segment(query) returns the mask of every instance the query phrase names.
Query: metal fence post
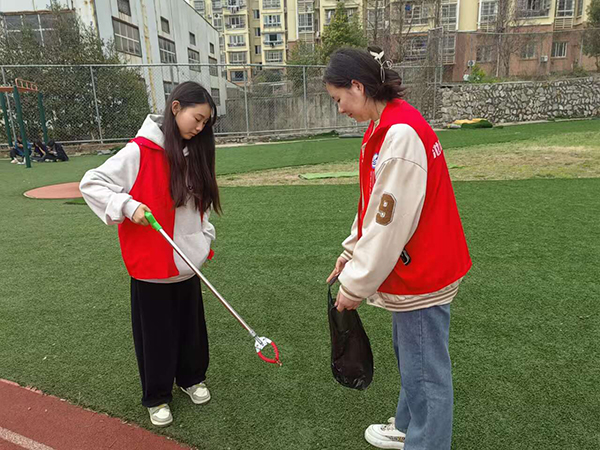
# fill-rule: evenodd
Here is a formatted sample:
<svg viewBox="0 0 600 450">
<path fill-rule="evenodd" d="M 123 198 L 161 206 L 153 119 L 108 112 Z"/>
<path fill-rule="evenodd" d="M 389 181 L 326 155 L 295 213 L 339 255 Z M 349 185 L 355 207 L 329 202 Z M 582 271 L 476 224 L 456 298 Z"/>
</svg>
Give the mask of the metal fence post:
<svg viewBox="0 0 600 450">
<path fill-rule="evenodd" d="M 48 143 L 49 139 L 48 138 L 48 131 L 46 123 L 45 112 L 43 101 L 43 96 L 42 92 L 38 92 L 38 106 L 40 118 L 40 124 L 42 128 L 44 141 L 46 143 Z"/>
<path fill-rule="evenodd" d="M 303 66 L 303 84 L 304 98 L 305 120 L 305 130 L 308 131 L 309 117 L 308 109 L 307 94 L 307 81 L 306 66 Z"/>
<path fill-rule="evenodd" d="M 11 125 L 10 127 L 9 115 L 7 107 L 6 98 L 8 96 L 8 92 L 5 98 L 5 93 L 0 92 L 0 104 L 5 122 L 5 129 L 8 140 L 9 147 L 13 147 L 13 139 Z"/>
<path fill-rule="evenodd" d="M 20 100 L 20 96 L 16 84 L 13 88 L 13 95 L 15 102 L 17 116 L 17 120 L 19 124 L 20 132 L 23 145 L 24 157 L 25 162 L 27 168 L 31 168 L 30 152 L 27 139 L 25 125 L 23 119 L 22 109 Z"/>
<path fill-rule="evenodd" d="M 10 122 L 10 128 L 12 129 L 12 133 L 13 141 L 17 142 L 16 141 L 17 134 L 15 125 L 13 119 L 10 101 L 10 97 L 7 92 L 6 97 L 7 103 L 8 119 Z M 2 75 L 3 85 L 7 86 L 6 85 L 6 76 L 4 67 L 2 67 L 2 71 L 1 69 Z"/>
<path fill-rule="evenodd" d="M 246 67 L 244 65 L 244 97 L 245 105 L 246 127 L 246 134 L 248 138 L 250 134 L 249 115 L 249 109 L 247 93 L 247 82 L 248 74 L 246 70 Z"/>
<path fill-rule="evenodd" d="M 101 118 L 99 112 L 98 103 L 95 85 L 93 66 L 90 66 L 90 71 L 94 101 L 95 108 L 96 114 L 96 118 L 98 126 L 100 141 L 103 145 L 103 135 L 102 131 Z"/>
</svg>

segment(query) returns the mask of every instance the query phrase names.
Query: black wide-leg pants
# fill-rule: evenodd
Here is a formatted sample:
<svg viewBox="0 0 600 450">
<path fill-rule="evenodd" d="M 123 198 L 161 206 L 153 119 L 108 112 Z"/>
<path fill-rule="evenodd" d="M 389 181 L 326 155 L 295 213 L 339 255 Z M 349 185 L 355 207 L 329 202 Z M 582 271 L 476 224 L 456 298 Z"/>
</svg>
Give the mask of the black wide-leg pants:
<svg viewBox="0 0 600 450">
<path fill-rule="evenodd" d="M 165 284 L 146 282 L 131 278 L 131 306 L 133 337 L 143 394 L 142 406 L 151 407 L 170 402 L 172 397 L 173 380 L 181 387 L 186 388 L 205 380 L 209 362 L 208 339 L 199 279 L 194 277 L 182 282 Z"/>
</svg>

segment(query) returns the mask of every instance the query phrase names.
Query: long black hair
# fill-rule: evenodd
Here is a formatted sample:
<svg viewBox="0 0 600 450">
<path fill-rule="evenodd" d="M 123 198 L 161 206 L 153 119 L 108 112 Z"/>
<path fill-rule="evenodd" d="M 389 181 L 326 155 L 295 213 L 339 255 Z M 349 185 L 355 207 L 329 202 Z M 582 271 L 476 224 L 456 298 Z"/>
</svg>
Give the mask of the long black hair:
<svg viewBox="0 0 600 450">
<path fill-rule="evenodd" d="M 354 48 L 341 48 L 332 54 L 323 78 L 324 82 L 340 88 L 349 88 L 354 80 L 363 84 L 365 88 L 365 95 L 377 101 L 390 101 L 394 99 L 403 97 L 406 88 L 402 84 L 402 80 L 399 74 L 387 65 L 391 66 L 390 62 L 383 55 L 379 63 L 370 52 L 378 54 L 382 53 L 382 49 L 371 45 L 366 51 Z M 382 70 L 385 75 L 382 77 Z"/>
<path fill-rule="evenodd" d="M 221 214 L 221 208 L 215 170 L 215 141 L 213 129 L 217 115 L 217 109 L 213 99 L 206 89 L 198 83 L 189 81 L 180 84 L 172 91 L 166 103 L 162 128 L 165 138 L 165 149 L 170 167 L 170 192 L 176 208 L 184 205 L 190 196 L 194 198 L 196 208 L 203 213 L 211 208 Z M 172 110 L 173 101 L 178 101 L 182 109 L 199 104 L 208 104 L 211 109 L 211 116 L 201 132 L 189 140 L 185 140 L 181 135 Z M 189 153 L 186 159 L 182 150 L 186 145 Z"/>
</svg>

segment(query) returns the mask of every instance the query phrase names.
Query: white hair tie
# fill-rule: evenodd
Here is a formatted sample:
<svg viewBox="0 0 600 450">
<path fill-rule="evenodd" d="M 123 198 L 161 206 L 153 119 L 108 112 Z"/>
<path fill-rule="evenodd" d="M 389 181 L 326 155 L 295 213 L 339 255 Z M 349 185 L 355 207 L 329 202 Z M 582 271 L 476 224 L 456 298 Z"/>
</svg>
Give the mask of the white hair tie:
<svg viewBox="0 0 600 450">
<path fill-rule="evenodd" d="M 369 52 L 374 59 L 379 63 L 380 67 L 381 80 L 383 84 L 385 81 L 385 69 L 392 69 L 392 61 L 388 60 L 382 61 L 384 57 L 384 52 L 383 50 L 379 53 L 372 51 Z"/>
</svg>

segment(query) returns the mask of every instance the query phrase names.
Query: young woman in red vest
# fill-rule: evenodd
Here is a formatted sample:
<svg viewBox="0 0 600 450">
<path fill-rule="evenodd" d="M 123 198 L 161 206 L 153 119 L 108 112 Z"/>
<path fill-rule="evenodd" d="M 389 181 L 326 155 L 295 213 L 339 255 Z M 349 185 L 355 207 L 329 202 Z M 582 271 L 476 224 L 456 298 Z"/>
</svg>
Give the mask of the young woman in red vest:
<svg viewBox="0 0 600 450">
<path fill-rule="evenodd" d="M 165 230 L 198 268 L 212 256 L 211 243 L 215 238 L 215 231 L 209 220 L 210 209 L 220 212 L 219 194 L 215 174 L 215 143 L 213 129 L 217 112 L 215 104 L 207 90 L 197 83 L 185 82 L 176 87 L 167 100 L 164 115 L 149 115 L 135 138 L 98 168 L 88 171 L 81 181 L 80 189 L 87 204 L 107 224 L 119 224 L 119 237 L 123 260 L 131 278 L 131 308 L 134 343 L 143 392 L 142 403 L 149 411 L 151 422 L 157 426 L 168 426 L 173 420 L 168 404 L 172 399 L 173 380 L 198 405 L 211 400 L 205 382 L 209 359 L 207 334 L 199 280 L 163 238 L 148 225 L 144 213 L 150 210 Z"/>
<path fill-rule="evenodd" d="M 356 49 L 341 49 L 332 55 L 324 76 L 327 90 L 341 112 L 360 122 L 371 121 L 362 141 L 360 157 L 360 195 L 357 215 L 328 282 L 339 275 L 340 288 L 336 303 L 339 311 L 356 309 L 365 298 L 369 304 L 392 311 L 393 341 L 401 377 L 401 388 L 395 416 L 386 423 L 369 426 L 365 432 L 366 441 L 377 447 L 413 450 L 449 450 L 451 445 L 453 402 L 451 365 L 448 348 L 451 302 L 457 293 L 460 282 L 471 267 L 471 263 L 444 155 L 436 134 L 418 111 L 402 99 L 404 91 L 400 78 L 379 48 L 369 48 L 368 52 Z"/>
</svg>

